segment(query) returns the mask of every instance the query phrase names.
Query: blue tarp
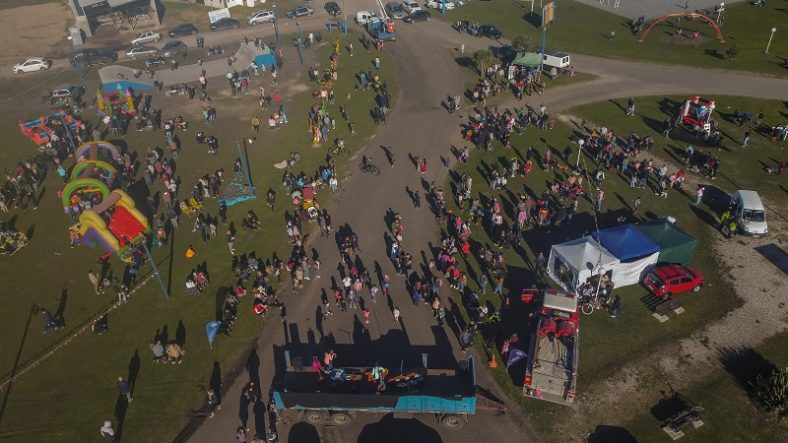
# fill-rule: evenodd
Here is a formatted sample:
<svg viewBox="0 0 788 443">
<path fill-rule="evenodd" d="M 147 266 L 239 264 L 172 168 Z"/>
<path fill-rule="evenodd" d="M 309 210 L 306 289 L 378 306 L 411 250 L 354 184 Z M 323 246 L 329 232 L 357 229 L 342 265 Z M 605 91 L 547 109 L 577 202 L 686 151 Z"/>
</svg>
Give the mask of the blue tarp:
<svg viewBox="0 0 788 443">
<path fill-rule="evenodd" d="M 626 261 L 641 257 L 644 257 L 659 252 L 660 248 L 648 237 L 642 233 L 631 224 L 625 224 L 592 233 L 592 237 L 597 240 L 600 244 L 617 258 L 622 261 Z"/>
<path fill-rule="evenodd" d="M 148 83 L 142 82 L 138 82 L 126 80 L 120 80 L 116 81 L 108 82 L 102 84 L 102 91 L 105 93 L 109 93 L 117 91 L 124 93 L 129 87 L 132 88 L 135 93 L 149 89 L 153 88 L 153 85 Z"/>
</svg>

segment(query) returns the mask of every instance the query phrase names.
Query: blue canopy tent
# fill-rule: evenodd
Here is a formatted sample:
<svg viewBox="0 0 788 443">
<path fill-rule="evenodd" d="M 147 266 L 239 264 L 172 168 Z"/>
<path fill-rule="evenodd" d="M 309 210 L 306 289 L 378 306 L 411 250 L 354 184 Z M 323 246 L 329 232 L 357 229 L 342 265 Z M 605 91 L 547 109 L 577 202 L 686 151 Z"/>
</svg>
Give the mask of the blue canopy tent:
<svg viewBox="0 0 788 443">
<path fill-rule="evenodd" d="M 617 258 L 622 261 L 626 261 L 658 253 L 660 249 L 658 245 L 631 224 L 624 224 L 592 233 L 592 237 L 597 241 Z"/>
<path fill-rule="evenodd" d="M 592 237 L 598 241 L 601 245 L 621 262 L 613 271 L 612 278 L 616 287 L 638 284 L 658 261 L 660 247 L 631 224 L 624 224 L 592 233 Z"/>
</svg>

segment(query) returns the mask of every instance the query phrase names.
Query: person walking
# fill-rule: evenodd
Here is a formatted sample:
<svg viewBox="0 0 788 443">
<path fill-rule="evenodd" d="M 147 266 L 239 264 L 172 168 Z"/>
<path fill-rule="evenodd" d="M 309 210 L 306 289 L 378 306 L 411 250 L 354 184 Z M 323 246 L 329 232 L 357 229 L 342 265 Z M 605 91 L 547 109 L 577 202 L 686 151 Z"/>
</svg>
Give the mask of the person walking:
<svg viewBox="0 0 788 443">
<path fill-rule="evenodd" d="M 694 204 L 695 206 L 699 205 L 702 201 L 705 190 L 705 187 L 701 186 L 697 189 L 696 194 L 696 200 Z"/>
<path fill-rule="evenodd" d="M 621 306 L 621 299 L 619 295 L 616 295 L 610 307 L 609 312 L 611 318 L 616 318 L 620 310 Z"/>
<path fill-rule="evenodd" d="M 632 214 L 634 215 L 637 214 L 638 211 L 641 204 L 641 199 L 638 195 L 638 197 L 636 197 L 633 203 L 633 210 Z"/>
<path fill-rule="evenodd" d="M 213 418 L 215 415 L 215 410 L 221 410 L 221 403 L 220 396 L 216 393 L 214 389 L 211 388 L 206 391 L 206 404 L 207 408 L 210 413 L 209 418 Z"/>
<path fill-rule="evenodd" d="M 124 380 L 122 376 L 119 376 L 117 381 L 116 386 L 118 390 L 121 395 L 125 396 L 127 403 L 132 403 L 133 399 L 131 395 L 131 390 L 132 386 L 128 381 Z"/>
<path fill-rule="evenodd" d="M 379 57 L 375 57 L 374 62 L 375 69 L 378 70 L 380 69 L 380 59 Z"/>
<path fill-rule="evenodd" d="M 108 420 L 104 421 L 103 425 L 100 429 L 100 434 L 103 439 L 105 443 L 112 443 L 116 442 L 116 433 L 113 427 L 111 422 Z"/>
<path fill-rule="evenodd" d="M 394 307 L 393 311 L 393 315 L 395 322 L 399 323 L 400 321 L 400 311 L 398 307 Z"/>
<path fill-rule="evenodd" d="M 235 237 L 231 229 L 228 229 L 226 232 L 225 237 L 228 247 L 230 251 L 231 255 L 235 255 L 235 251 L 234 246 Z"/>
<path fill-rule="evenodd" d="M 537 278 L 543 278 L 545 269 L 547 264 L 547 260 L 542 252 L 540 252 L 537 257 L 536 260 L 536 274 Z"/>
<path fill-rule="evenodd" d="M 251 124 L 253 129 L 255 133 L 259 133 L 260 121 L 258 117 L 257 116 L 253 116 L 251 119 Z"/>
<path fill-rule="evenodd" d="M 236 440 L 240 443 L 247 443 L 247 438 L 246 429 L 241 425 L 236 428 L 235 436 Z"/>
<path fill-rule="evenodd" d="M 596 200 L 596 210 L 597 212 L 601 212 L 602 206 L 604 199 L 604 191 L 600 189 L 598 192 Z"/>
<path fill-rule="evenodd" d="M 88 270 L 88 278 L 93 288 L 96 295 L 100 294 L 99 282 L 99 278 L 97 274 L 92 270 Z"/>
<path fill-rule="evenodd" d="M 626 115 L 629 116 L 634 116 L 635 114 L 635 105 L 634 98 L 630 96 L 627 102 Z"/>
<path fill-rule="evenodd" d="M 747 147 L 751 137 L 751 132 L 750 130 L 746 130 L 743 136 L 742 147 Z"/>
</svg>

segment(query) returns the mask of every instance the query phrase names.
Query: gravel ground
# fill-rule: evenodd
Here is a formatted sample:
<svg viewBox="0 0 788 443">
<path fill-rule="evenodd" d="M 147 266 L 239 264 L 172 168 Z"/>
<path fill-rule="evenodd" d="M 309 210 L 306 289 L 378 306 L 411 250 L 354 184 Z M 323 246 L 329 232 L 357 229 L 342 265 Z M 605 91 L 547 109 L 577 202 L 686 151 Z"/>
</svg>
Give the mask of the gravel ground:
<svg viewBox="0 0 788 443">
<path fill-rule="evenodd" d="M 571 419 L 563 421 L 565 429 L 559 429 L 561 435 L 570 436 L 572 441 L 586 441 L 587 435 L 599 424 L 624 425 L 637 413 L 646 410 L 659 400 L 659 389 L 679 390 L 706 377 L 708 373 L 719 366 L 719 353 L 724 350 L 755 346 L 770 337 L 788 329 L 788 277 L 760 255 L 754 248 L 771 243 L 784 244 L 782 236 L 788 223 L 768 208 L 779 207 L 764 199 L 771 235 L 758 239 L 740 236 L 728 241 L 719 234 L 711 246 L 722 267 L 731 271 L 729 282 L 744 303 L 719 321 L 706 325 L 678 343 L 667 345 L 645 358 L 631 362 L 610 376 L 605 382 L 592 386 L 581 394 L 572 408 Z M 685 181 L 687 189 L 693 189 L 705 180 L 702 176 L 690 173 Z M 565 115 L 558 117 L 565 121 L 577 118 Z"/>
</svg>

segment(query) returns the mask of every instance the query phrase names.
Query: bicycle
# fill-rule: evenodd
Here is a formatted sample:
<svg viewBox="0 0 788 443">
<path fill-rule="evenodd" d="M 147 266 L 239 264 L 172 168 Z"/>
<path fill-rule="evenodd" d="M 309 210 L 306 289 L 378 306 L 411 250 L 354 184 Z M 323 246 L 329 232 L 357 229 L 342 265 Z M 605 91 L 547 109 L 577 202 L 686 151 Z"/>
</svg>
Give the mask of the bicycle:
<svg viewBox="0 0 788 443">
<path fill-rule="evenodd" d="M 371 163 L 371 158 L 369 157 L 363 156 L 361 163 L 359 165 L 360 170 L 365 173 L 369 173 L 377 176 L 380 174 L 380 170 L 378 167 Z"/>
<path fill-rule="evenodd" d="M 583 301 L 581 301 L 581 312 L 586 315 L 590 315 L 596 310 L 602 310 L 606 308 L 606 304 L 605 301 L 598 297 L 594 297 Z"/>
</svg>

